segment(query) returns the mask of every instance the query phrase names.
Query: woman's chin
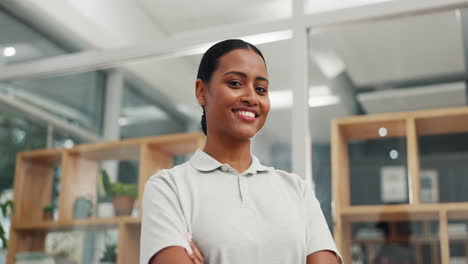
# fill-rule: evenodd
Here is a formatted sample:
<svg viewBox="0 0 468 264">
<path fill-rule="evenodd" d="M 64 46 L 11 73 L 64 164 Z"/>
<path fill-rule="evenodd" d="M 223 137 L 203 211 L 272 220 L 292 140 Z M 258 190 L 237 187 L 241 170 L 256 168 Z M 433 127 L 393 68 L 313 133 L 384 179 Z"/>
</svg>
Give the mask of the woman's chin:
<svg viewBox="0 0 468 264">
<path fill-rule="evenodd" d="M 250 139 L 252 138 L 256 135 L 257 131 L 252 129 L 240 129 L 238 130 L 237 130 L 234 136 L 240 139 Z"/>
</svg>

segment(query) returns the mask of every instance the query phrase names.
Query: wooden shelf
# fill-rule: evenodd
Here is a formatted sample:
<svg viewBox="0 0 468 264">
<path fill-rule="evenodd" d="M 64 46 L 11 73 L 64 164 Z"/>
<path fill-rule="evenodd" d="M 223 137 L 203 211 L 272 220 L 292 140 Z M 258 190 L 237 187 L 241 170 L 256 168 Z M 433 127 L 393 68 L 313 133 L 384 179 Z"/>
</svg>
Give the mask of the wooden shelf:
<svg viewBox="0 0 468 264">
<path fill-rule="evenodd" d="M 36 162 L 45 164 L 49 166 L 58 166 L 61 162 L 63 154 L 66 149 L 60 148 L 56 149 L 38 150 L 35 150 L 27 152 L 23 152 L 18 154 L 18 158 L 22 159 L 25 161 Z"/>
<path fill-rule="evenodd" d="M 377 205 L 355 206 L 346 207 L 342 208 L 340 214 L 349 221 L 354 222 L 392 221 L 424 220 L 435 220 L 439 218 L 440 211 L 447 211 L 450 220 L 461 219 L 468 219 L 468 203 L 429 203 L 427 204 L 422 204 L 414 205 L 410 204 L 388 205 Z"/>
<path fill-rule="evenodd" d="M 91 160 L 97 161 L 108 160 L 138 160 L 140 152 L 140 145 L 130 144 L 121 144 L 115 143 L 114 142 L 115 146 L 111 145 L 87 146 L 79 146 L 70 150 L 70 154 L 78 156 Z"/>
<path fill-rule="evenodd" d="M 417 243 L 431 241 L 440 241 L 439 246 L 432 248 L 431 252 L 444 263 L 450 263 L 450 241 L 464 241 L 468 243 L 467 236 L 449 236 L 447 227 L 450 220 L 468 220 L 468 202 L 452 203 L 436 203 L 426 204 L 421 202 L 421 184 L 420 171 L 421 163 L 419 155 L 419 140 L 421 136 L 462 133 L 468 133 L 468 107 L 458 107 L 445 109 L 357 116 L 335 119 L 332 123 L 332 184 L 334 207 L 333 215 L 335 226 L 334 231 L 335 239 L 346 263 L 351 263 L 351 243 L 357 239 L 352 239 L 352 224 L 359 222 L 376 222 L 383 221 L 391 223 L 402 221 L 421 221 L 425 223 L 435 221 L 439 223 L 439 236 L 426 235 L 413 239 Z M 350 172 L 351 174 L 349 143 L 354 140 L 375 140 L 397 137 L 405 138 L 407 158 L 406 163 L 409 183 L 408 190 L 411 204 L 387 205 L 377 205 L 355 206 L 351 205 Z M 382 239 L 360 239 L 364 243 L 384 242 Z M 387 134 L 382 136 L 377 133 L 381 127 L 386 128 Z M 415 254 L 420 256 L 421 250 L 417 248 Z"/>
<path fill-rule="evenodd" d="M 141 198 L 145 184 L 149 177 L 159 170 L 172 167 L 174 156 L 191 154 L 198 148 L 202 148 L 206 137 L 200 133 L 188 133 L 123 140 L 114 142 L 106 142 L 78 145 L 68 149 L 57 149 L 37 150 L 19 153 L 17 157 L 14 188 L 14 198 L 15 208 L 11 230 L 7 264 L 13 264 L 16 253 L 33 251 L 44 252 L 47 232 L 57 231 L 88 230 L 107 228 L 118 228 L 119 232 L 118 243 L 119 243 L 117 264 L 138 263 L 141 218 L 128 216 L 123 217 L 103 218 L 73 219 L 73 209 L 74 203 L 79 196 L 86 196 L 93 204 L 97 203 L 98 172 L 102 161 L 136 161 L 137 167 L 138 193 Z M 58 166 L 60 170 L 60 187 L 58 201 L 58 221 L 42 221 L 42 208 L 52 202 L 52 190 L 54 182 L 54 175 Z M 135 205 L 141 213 L 141 199 Z"/>
<path fill-rule="evenodd" d="M 430 206 L 417 206 L 417 207 L 410 205 L 378 205 L 374 206 L 352 206 L 347 208 L 343 208 L 340 213 L 343 218 L 350 222 L 365 222 L 388 221 L 397 221 L 420 220 L 430 220 L 437 219 L 439 215 L 437 209 L 433 208 Z"/>
<path fill-rule="evenodd" d="M 141 218 L 127 216 L 122 217 L 106 218 L 100 218 L 78 219 L 66 221 L 44 221 L 36 223 L 28 224 L 18 224 L 14 225 L 14 228 L 21 231 L 42 230 L 52 231 L 57 230 L 68 230 L 80 228 L 95 228 L 110 227 L 114 227 L 121 224 L 141 224 Z"/>
<path fill-rule="evenodd" d="M 381 128 L 385 128 L 387 132 L 384 138 L 390 138 L 405 137 L 405 120 L 403 119 L 401 120 L 377 121 L 363 123 L 363 124 L 359 126 L 351 125 L 343 125 L 340 127 L 344 136 L 349 140 L 363 140 L 376 139 L 383 138 L 383 136 L 379 135 L 379 131 Z"/>
<path fill-rule="evenodd" d="M 440 242 L 440 237 L 437 235 L 424 235 L 422 236 L 416 236 L 405 239 L 387 240 L 384 238 L 379 237 L 371 238 L 353 238 L 352 241 L 353 243 L 372 244 L 395 243 L 419 244 L 436 243 Z M 449 238 L 450 242 L 468 242 L 468 235 L 463 236 L 461 235 L 450 235 Z"/>
<path fill-rule="evenodd" d="M 409 244 L 423 244 L 439 242 L 440 240 L 439 236 L 435 235 L 425 235 L 421 236 L 415 236 L 406 238 L 388 239 L 383 238 L 379 237 L 371 238 L 353 238 L 352 241 L 353 243 L 372 244 L 396 243 Z"/>
</svg>

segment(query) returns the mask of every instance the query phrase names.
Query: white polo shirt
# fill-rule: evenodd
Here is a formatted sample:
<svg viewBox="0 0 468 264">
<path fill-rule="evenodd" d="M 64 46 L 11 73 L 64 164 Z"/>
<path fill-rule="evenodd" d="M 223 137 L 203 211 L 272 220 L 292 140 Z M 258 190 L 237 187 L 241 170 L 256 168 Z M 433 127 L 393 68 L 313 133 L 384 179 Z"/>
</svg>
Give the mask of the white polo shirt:
<svg viewBox="0 0 468 264">
<path fill-rule="evenodd" d="M 150 178 L 145 185 L 142 203 L 142 216 L 140 254 L 140 264 L 147 264 L 153 255 L 165 248 L 171 246 L 190 247 L 185 237 L 185 232 L 190 232 L 208 264 L 305 264 L 307 255 L 323 250 L 337 251 L 319 204 L 311 188 L 311 184 L 296 175 L 262 165 L 256 157 L 252 155 L 252 162 L 249 168 L 241 174 L 227 164 L 221 164 L 199 148 L 188 162 L 169 169 L 161 170 Z"/>
</svg>

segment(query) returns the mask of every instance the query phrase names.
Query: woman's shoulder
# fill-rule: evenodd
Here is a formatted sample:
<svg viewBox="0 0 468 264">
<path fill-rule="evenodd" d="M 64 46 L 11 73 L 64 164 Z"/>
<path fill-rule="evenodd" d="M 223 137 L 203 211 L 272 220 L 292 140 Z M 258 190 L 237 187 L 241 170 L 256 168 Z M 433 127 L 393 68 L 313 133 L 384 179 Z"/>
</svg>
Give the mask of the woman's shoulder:
<svg viewBox="0 0 468 264">
<path fill-rule="evenodd" d="M 187 170 L 191 168 L 188 164 L 188 162 L 184 162 L 184 163 L 176 165 L 171 168 L 167 168 L 161 169 L 156 172 L 152 174 L 148 180 L 149 183 L 161 181 L 170 182 L 174 182 L 174 183 L 179 180 L 185 175 L 187 175 Z"/>
<path fill-rule="evenodd" d="M 272 172 L 283 181 L 294 188 L 302 195 L 306 190 L 308 182 L 307 181 L 304 177 L 292 172 L 288 172 L 280 169 L 273 168 Z"/>
</svg>

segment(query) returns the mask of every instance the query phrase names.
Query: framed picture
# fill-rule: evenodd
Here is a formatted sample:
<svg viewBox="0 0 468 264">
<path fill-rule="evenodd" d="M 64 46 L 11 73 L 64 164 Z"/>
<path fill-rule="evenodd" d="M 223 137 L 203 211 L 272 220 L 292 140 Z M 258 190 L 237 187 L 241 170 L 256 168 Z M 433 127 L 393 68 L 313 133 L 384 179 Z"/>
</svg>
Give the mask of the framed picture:
<svg viewBox="0 0 468 264">
<path fill-rule="evenodd" d="M 381 198 L 383 203 L 397 203 L 404 202 L 408 201 L 408 189 L 406 173 L 406 168 L 403 166 L 383 166 L 380 171 L 381 181 Z"/>
<path fill-rule="evenodd" d="M 434 169 L 421 169 L 420 172 L 421 197 L 421 202 L 426 203 L 435 203 L 439 202 L 439 188 L 438 175 L 438 171 Z"/>
</svg>

